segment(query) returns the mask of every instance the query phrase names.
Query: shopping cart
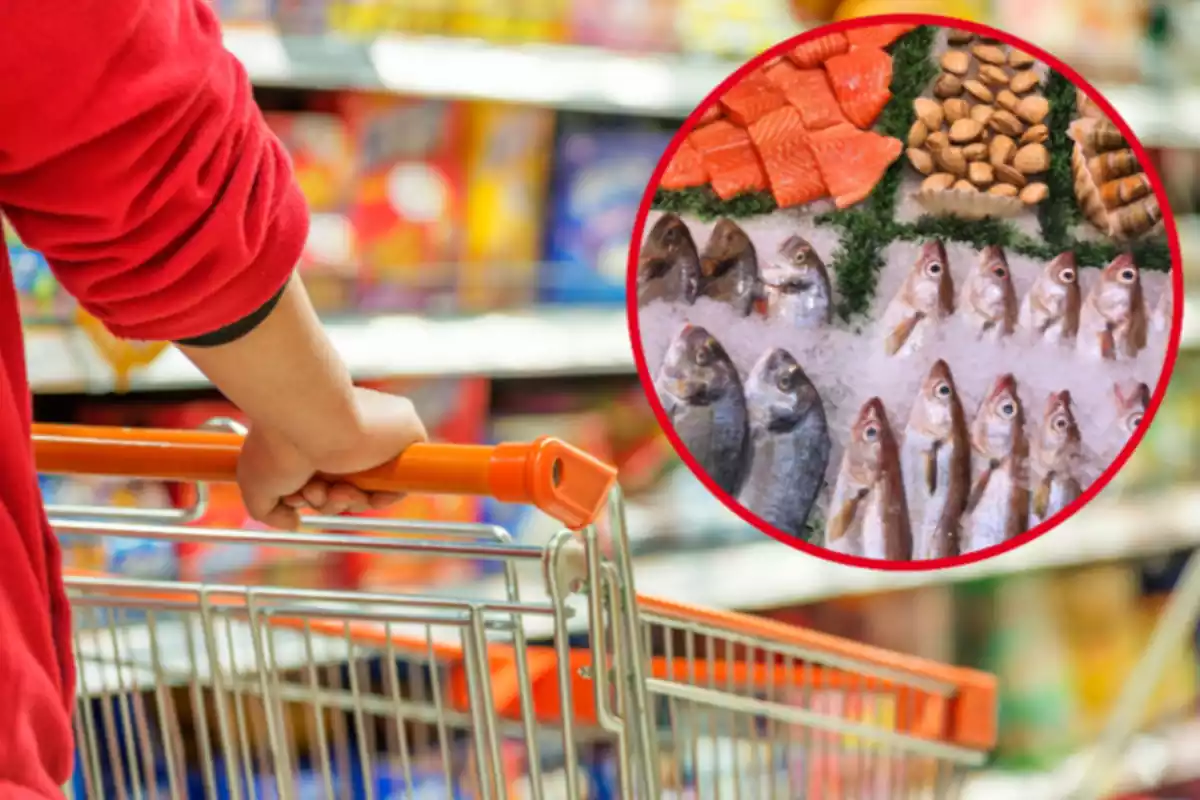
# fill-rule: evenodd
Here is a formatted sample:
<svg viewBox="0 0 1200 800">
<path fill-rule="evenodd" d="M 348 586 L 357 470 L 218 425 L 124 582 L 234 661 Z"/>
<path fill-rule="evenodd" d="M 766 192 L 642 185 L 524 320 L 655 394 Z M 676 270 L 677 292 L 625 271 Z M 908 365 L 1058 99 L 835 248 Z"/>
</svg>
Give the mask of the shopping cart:
<svg viewBox="0 0 1200 800">
<path fill-rule="evenodd" d="M 68 574 L 78 672 L 77 767 L 68 795 L 91 798 L 526 798 L 541 799 L 698 797 L 848 800 L 955 796 L 966 769 L 982 764 L 997 735 L 995 678 L 740 614 L 689 607 L 636 594 L 615 470 L 552 438 L 531 443 L 484 446 L 415 445 L 392 463 L 352 478 L 366 489 L 483 495 L 536 506 L 567 526 L 544 547 L 517 543 L 503 530 L 488 526 L 313 516 L 302 533 L 190 527 L 204 509 L 50 508 L 52 523 L 59 535 L 140 538 L 174 543 L 249 544 L 330 553 L 415 554 L 494 561 L 502 570 L 505 594 L 493 599 L 149 580 L 81 573 Z M 40 471 L 198 482 L 228 481 L 234 474 L 240 435 L 212 430 L 186 432 L 38 426 L 34 441 Z M 517 570 L 532 563 L 541 579 L 539 597 L 523 597 Z M 594 523 L 607 506 L 607 546 Z"/>
</svg>

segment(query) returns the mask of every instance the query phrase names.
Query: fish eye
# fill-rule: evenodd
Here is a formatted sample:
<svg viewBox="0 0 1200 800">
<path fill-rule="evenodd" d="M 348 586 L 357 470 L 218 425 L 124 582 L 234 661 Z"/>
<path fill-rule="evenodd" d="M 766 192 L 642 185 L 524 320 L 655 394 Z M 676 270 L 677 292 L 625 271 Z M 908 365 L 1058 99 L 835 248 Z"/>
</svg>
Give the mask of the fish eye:
<svg viewBox="0 0 1200 800">
<path fill-rule="evenodd" d="M 1068 423 L 1065 417 L 1060 416 L 1055 418 L 1053 424 L 1056 429 L 1060 431 L 1064 430 L 1068 427 Z"/>
<path fill-rule="evenodd" d="M 1011 401 L 1005 401 L 999 408 L 1001 415 L 1007 418 L 1010 418 L 1014 416 L 1016 412 L 1016 405 Z"/>
<path fill-rule="evenodd" d="M 1075 274 L 1074 270 L 1067 268 L 1060 271 L 1059 276 L 1060 281 L 1064 283 L 1072 283 L 1075 279 Z"/>
<path fill-rule="evenodd" d="M 1130 425 L 1132 429 L 1136 430 L 1142 423 L 1144 417 L 1140 414 L 1136 414 L 1130 418 Z"/>
<path fill-rule="evenodd" d="M 935 388 L 935 394 L 940 397 L 949 397 L 952 391 L 950 385 L 944 382 L 940 382 Z"/>
<path fill-rule="evenodd" d="M 1002 278 L 1006 277 L 1007 272 L 1005 268 L 1000 266 L 997 266 L 992 269 L 992 274 L 999 278 Z"/>
<path fill-rule="evenodd" d="M 796 387 L 796 375 L 794 369 L 789 369 L 780 373 L 777 378 L 776 383 L 779 390 L 785 392 L 790 392 Z"/>
<path fill-rule="evenodd" d="M 942 270 L 942 266 L 940 262 L 936 261 L 932 261 L 927 267 L 927 271 L 929 275 L 935 276 L 939 275 Z"/>
<path fill-rule="evenodd" d="M 1120 280 L 1126 283 L 1130 283 L 1134 281 L 1136 274 L 1134 270 L 1127 268 L 1120 273 Z"/>
<path fill-rule="evenodd" d="M 703 367 L 707 366 L 713 361 L 714 357 L 713 346 L 710 342 L 706 342 L 697 349 L 694 359 L 697 366 Z"/>
<path fill-rule="evenodd" d="M 868 425 L 864 430 L 863 435 L 864 439 L 869 442 L 874 442 L 877 438 L 879 433 L 878 428 L 873 425 Z"/>
</svg>

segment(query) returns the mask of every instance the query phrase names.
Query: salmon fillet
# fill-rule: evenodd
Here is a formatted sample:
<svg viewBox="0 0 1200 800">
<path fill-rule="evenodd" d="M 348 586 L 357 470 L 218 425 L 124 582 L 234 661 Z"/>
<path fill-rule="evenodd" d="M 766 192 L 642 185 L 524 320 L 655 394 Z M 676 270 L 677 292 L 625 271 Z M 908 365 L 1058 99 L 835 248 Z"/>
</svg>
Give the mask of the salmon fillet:
<svg viewBox="0 0 1200 800">
<path fill-rule="evenodd" d="M 910 24 L 880 24 L 868 27 L 858 28 L 847 31 L 846 34 L 850 47 L 875 48 L 886 48 L 901 37 L 915 29 L 918 25 Z"/>
<path fill-rule="evenodd" d="M 846 208 L 864 200 L 879 182 L 891 164 L 897 160 L 903 150 L 903 144 L 900 140 L 873 132 L 860 130 L 849 124 L 845 123 L 809 134 L 809 142 L 822 178 L 838 208 Z"/>
<path fill-rule="evenodd" d="M 865 129 L 871 127 L 891 98 L 890 85 L 892 78 L 892 60 L 889 54 L 879 48 L 856 48 L 850 52 L 832 57 L 824 63 L 835 95 L 846 118 L 855 125 Z"/>
<path fill-rule="evenodd" d="M 846 53 L 850 46 L 845 33 L 836 32 L 799 44 L 788 53 L 788 57 L 800 68 L 805 69 L 818 67 L 828 59 L 833 56 Z"/>
<path fill-rule="evenodd" d="M 724 113 L 720 104 L 717 102 L 708 106 L 702 113 L 699 119 L 699 124 L 704 124 L 715 121 L 722 118 Z"/>
<path fill-rule="evenodd" d="M 768 184 L 767 177 L 748 132 L 726 120 L 720 120 L 693 130 L 687 141 L 698 151 L 715 193 L 723 200 L 728 200 L 742 193 L 767 189 Z"/>
<path fill-rule="evenodd" d="M 779 207 L 784 208 L 806 204 L 828 195 L 799 112 L 791 106 L 785 106 L 759 119 L 749 129 L 749 134 L 758 152 L 766 173 L 771 191 Z"/>
<path fill-rule="evenodd" d="M 786 100 L 797 109 L 805 127 L 811 131 L 819 130 L 848 121 L 834 93 L 827 74 L 824 69 L 797 70 L 783 89 Z"/>
<path fill-rule="evenodd" d="M 751 72 L 723 95 L 720 102 L 724 109 L 726 116 L 743 126 L 748 126 L 768 113 L 777 109 L 787 102 L 782 93 L 760 72 Z"/>
<path fill-rule="evenodd" d="M 709 179 L 700 154 L 686 139 L 675 153 L 663 174 L 661 181 L 662 188 L 669 189 L 682 189 L 704 185 Z"/>
</svg>

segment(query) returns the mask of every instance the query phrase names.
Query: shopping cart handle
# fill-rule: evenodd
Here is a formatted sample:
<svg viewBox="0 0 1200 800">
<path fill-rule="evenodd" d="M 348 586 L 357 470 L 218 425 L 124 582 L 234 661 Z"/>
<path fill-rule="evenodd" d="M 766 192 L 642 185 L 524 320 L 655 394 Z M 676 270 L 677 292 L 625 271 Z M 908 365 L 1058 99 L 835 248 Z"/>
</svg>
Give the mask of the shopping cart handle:
<svg viewBox="0 0 1200 800">
<path fill-rule="evenodd" d="M 569 527 L 578 529 L 596 520 L 617 477 L 616 469 L 555 438 L 543 437 L 531 442 L 488 445 L 415 444 L 391 462 L 351 476 L 335 476 L 368 491 L 489 496 L 503 502 L 532 504 Z M 195 431 L 35 424 L 33 434 L 37 468 L 43 474 L 84 474 L 172 481 L 233 482 L 242 439 L 238 434 L 214 431 Z"/>
</svg>

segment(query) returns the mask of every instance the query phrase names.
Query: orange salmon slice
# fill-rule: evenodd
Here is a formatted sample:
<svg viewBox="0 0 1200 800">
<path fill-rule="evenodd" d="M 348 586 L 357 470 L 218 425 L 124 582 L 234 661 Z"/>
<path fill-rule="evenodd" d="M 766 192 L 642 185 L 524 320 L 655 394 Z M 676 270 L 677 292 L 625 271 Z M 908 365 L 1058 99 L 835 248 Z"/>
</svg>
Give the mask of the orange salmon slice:
<svg viewBox="0 0 1200 800">
<path fill-rule="evenodd" d="M 664 172 L 661 181 L 661 186 L 666 189 L 682 189 L 704 185 L 708 180 L 708 174 L 703 162 L 701 155 L 686 139 L 675 153 Z"/>
<path fill-rule="evenodd" d="M 788 57 L 800 68 L 807 69 L 818 67 L 831 57 L 848 52 L 850 46 L 846 34 L 837 31 L 796 46 L 788 53 Z"/>
<path fill-rule="evenodd" d="M 725 120 L 721 120 L 698 128 L 689 136 L 688 142 L 699 152 L 714 191 L 721 199 L 728 200 L 745 192 L 765 190 L 768 185 L 767 176 L 760 162 L 748 132 Z"/>
<path fill-rule="evenodd" d="M 846 208 L 864 200 L 879 182 L 891 164 L 898 159 L 903 149 L 903 143 L 898 139 L 881 135 L 872 131 L 862 131 L 849 124 L 842 124 L 809 134 L 809 142 L 821 175 L 838 208 Z"/>
<path fill-rule="evenodd" d="M 799 112 L 790 106 L 786 106 L 767 115 L 750 127 L 749 134 L 757 149 L 766 172 L 772 193 L 779 207 L 785 208 L 806 204 L 826 196 L 828 192 L 821 175 Z"/>
<path fill-rule="evenodd" d="M 761 73 L 752 72 L 725 93 L 721 98 L 720 102 L 724 109 L 727 117 L 744 127 L 752 124 L 760 118 L 784 105 L 786 100 L 782 93 Z"/>
<path fill-rule="evenodd" d="M 890 85 L 892 78 L 892 60 L 889 54 L 878 48 L 856 48 L 850 52 L 830 58 L 825 64 L 833 91 L 847 119 L 856 126 L 865 129 L 871 127 L 891 98 Z"/>
<path fill-rule="evenodd" d="M 872 48 L 886 48 L 901 37 L 915 29 L 918 25 L 910 24 L 881 24 L 868 27 L 851 29 L 845 33 L 851 47 Z"/>
</svg>

